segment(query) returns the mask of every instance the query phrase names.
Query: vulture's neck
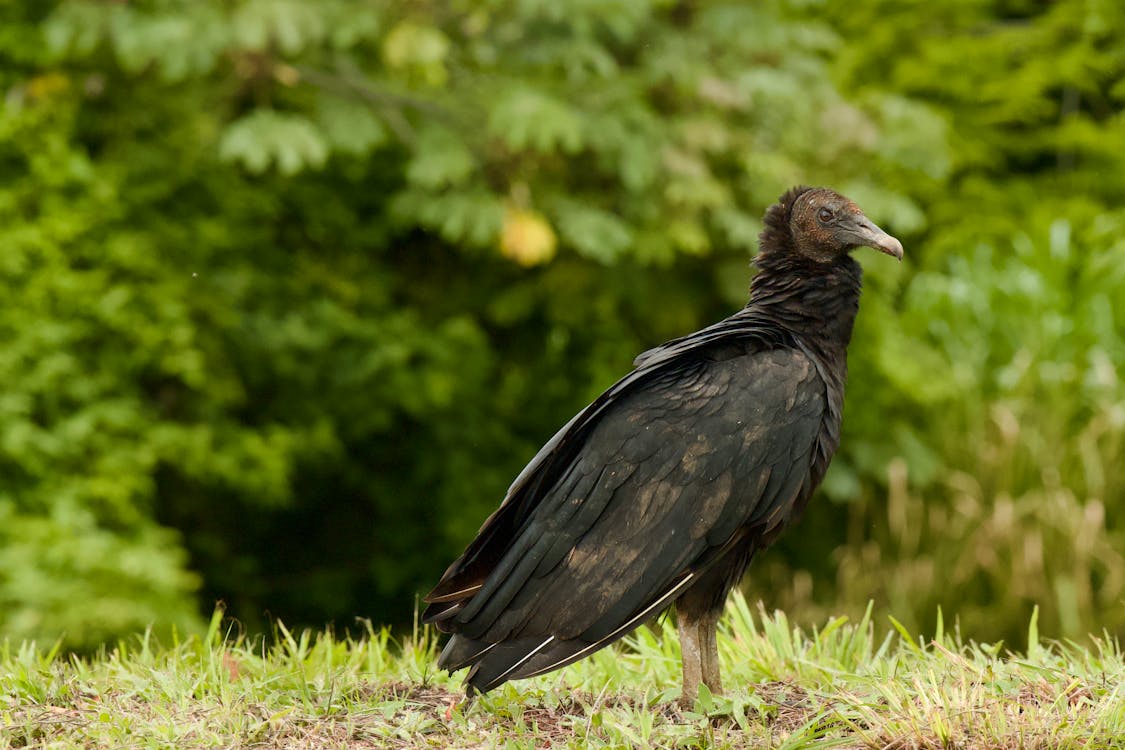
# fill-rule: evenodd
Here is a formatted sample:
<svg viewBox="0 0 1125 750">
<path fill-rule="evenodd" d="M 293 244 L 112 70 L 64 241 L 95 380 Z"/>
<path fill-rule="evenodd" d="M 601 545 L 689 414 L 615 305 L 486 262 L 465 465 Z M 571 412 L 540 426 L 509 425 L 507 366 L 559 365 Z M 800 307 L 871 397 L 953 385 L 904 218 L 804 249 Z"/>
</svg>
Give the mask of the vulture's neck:
<svg viewBox="0 0 1125 750">
<path fill-rule="evenodd" d="M 795 335 L 809 347 L 829 361 L 845 357 L 858 307 L 862 273 L 859 264 L 846 254 L 836 263 L 826 266 L 784 253 L 762 252 L 754 262 L 760 270 L 752 280 L 748 308 Z"/>
</svg>

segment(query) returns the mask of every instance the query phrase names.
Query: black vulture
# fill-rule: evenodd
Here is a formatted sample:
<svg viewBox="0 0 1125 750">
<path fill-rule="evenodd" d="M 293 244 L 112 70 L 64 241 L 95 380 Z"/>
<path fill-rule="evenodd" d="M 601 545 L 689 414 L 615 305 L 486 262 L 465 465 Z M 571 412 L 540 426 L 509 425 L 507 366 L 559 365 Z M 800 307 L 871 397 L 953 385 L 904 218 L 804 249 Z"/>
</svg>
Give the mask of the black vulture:
<svg viewBox="0 0 1125 750">
<path fill-rule="evenodd" d="M 675 603 L 683 663 L 683 704 L 693 704 L 701 680 L 714 694 L 721 691 L 715 629 L 728 592 L 739 580 L 752 557 L 801 514 L 839 444 L 848 345 L 858 307 L 862 270 L 849 251 L 865 245 L 902 260 L 902 244 L 868 220 L 856 204 L 830 189 L 796 187 L 766 211 L 748 305 L 723 321 L 639 355 L 634 369 L 583 409 L 549 440 L 514 481 L 501 504 L 427 597 L 423 619 L 452 634 L 438 662 L 451 672 L 468 666 L 467 693 L 485 692 L 509 680 L 534 676 L 562 667 L 605 647 Z"/>
</svg>

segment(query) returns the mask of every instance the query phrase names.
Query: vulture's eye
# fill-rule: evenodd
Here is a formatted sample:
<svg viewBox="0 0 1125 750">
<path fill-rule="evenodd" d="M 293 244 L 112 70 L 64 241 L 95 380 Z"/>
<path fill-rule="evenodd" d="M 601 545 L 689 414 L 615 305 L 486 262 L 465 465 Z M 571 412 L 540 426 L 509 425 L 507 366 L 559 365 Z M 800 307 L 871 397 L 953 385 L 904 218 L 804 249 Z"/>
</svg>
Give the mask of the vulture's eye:
<svg viewBox="0 0 1125 750">
<path fill-rule="evenodd" d="M 827 223 L 831 221 L 833 217 L 833 213 L 830 209 L 822 207 L 818 212 L 818 217 L 819 221 L 823 223 Z"/>
</svg>

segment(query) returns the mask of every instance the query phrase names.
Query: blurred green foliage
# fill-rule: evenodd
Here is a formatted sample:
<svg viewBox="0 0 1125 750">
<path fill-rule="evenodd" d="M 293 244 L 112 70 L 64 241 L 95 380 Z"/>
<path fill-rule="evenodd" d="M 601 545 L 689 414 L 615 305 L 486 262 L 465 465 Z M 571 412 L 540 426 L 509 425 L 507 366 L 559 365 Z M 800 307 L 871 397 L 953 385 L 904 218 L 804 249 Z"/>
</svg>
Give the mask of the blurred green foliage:
<svg viewBox="0 0 1125 750">
<path fill-rule="evenodd" d="M 716 320 L 743 303 L 762 210 L 792 183 L 832 184 L 905 241 L 908 263 L 872 259 L 853 350 L 843 449 L 802 527 L 756 563 L 750 591 L 804 619 L 877 601 L 914 629 L 932 621 L 936 605 L 959 616 L 972 638 L 1016 637 L 1037 602 L 1045 631 L 1068 636 L 1125 623 L 1125 480 L 1115 469 L 1124 456 L 1125 293 L 1125 9 L 1107 0 L 828 3 L 487 0 L 369 2 L 365 0 L 189 0 L 22 2 L 0 4 L 0 268 L 3 393 L 0 397 L 0 633 L 87 647 L 150 622 L 190 629 L 218 597 L 253 628 L 267 613 L 313 624 L 361 615 L 400 624 L 540 444 L 576 410 L 627 370 L 637 351 Z"/>
</svg>

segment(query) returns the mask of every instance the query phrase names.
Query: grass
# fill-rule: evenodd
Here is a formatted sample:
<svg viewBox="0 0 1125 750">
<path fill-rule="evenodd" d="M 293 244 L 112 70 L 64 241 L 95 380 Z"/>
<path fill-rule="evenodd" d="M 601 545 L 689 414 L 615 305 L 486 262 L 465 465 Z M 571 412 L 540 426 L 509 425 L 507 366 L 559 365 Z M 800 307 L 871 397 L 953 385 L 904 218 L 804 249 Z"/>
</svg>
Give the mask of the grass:
<svg viewBox="0 0 1125 750">
<path fill-rule="evenodd" d="M 225 633 L 221 613 L 216 613 L 207 636 L 161 645 L 144 635 L 93 658 L 71 657 L 30 645 L 0 647 L 0 748 L 305 748 L 780 747 L 950 748 L 1125 747 L 1125 659 L 1113 639 L 1093 639 L 1091 647 L 1041 641 L 1031 620 L 1027 655 L 1008 654 L 1002 645 L 964 643 L 959 635 L 942 631 L 928 644 L 913 639 L 893 621 L 881 637 L 870 612 L 857 624 L 838 618 L 809 633 L 790 626 L 783 614 L 752 613 L 744 598 L 731 600 L 720 642 L 727 696 L 702 695 L 691 712 L 675 707 L 679 691 L 678 643 L 670 630 L 642 629 L 619 648 L 604 651 L 560 673 L 507 685 L 469 705 L 462 702 L 458 677 L 437 672 L 433 665 L 438 643 L 427 629 L 399 644 L 384 630 L 371 629 L 361 638 L 338 638 L 329 633 L 291 633 L 279 624 L 272 646 Z"/>
</svg>

